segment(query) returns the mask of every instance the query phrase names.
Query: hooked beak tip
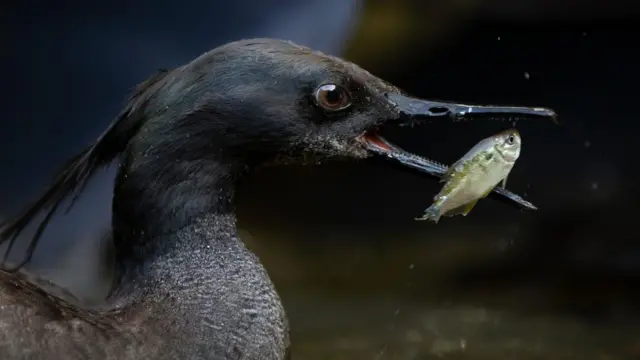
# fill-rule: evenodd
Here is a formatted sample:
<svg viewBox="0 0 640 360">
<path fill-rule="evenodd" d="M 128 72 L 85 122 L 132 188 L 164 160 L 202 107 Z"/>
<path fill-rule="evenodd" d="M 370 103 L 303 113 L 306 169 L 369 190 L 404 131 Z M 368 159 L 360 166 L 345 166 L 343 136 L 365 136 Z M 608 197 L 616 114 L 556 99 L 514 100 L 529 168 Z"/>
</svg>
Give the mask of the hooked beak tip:
<svg viewBox="0 0 640 360">
<path fill-rule="evenodd" d="M 551 119 L 551 121 L 557 125 L 559 125 L 558 115 L 557 114 L 554 110 L 547 108 L 532 108 L 532 110 L 539 114 L 539 116 L 547 117 Z"/>
</svg>

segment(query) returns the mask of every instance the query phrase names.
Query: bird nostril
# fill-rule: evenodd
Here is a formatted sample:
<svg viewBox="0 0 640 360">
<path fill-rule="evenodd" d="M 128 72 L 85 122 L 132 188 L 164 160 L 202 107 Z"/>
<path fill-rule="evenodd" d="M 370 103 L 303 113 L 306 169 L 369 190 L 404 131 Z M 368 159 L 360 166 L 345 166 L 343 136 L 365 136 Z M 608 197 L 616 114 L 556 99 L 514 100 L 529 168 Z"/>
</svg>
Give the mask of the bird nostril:
<svg viewBox="0 0 640 360">
<path fill-rule="evenodd" d="M 450 111 L 448 108 L 444 107 L 431 107 L 430 109 L 429 107 L 429 112 L 433 115 L 438 115 L 440 116 L 445 115 Z"/>
</svg>

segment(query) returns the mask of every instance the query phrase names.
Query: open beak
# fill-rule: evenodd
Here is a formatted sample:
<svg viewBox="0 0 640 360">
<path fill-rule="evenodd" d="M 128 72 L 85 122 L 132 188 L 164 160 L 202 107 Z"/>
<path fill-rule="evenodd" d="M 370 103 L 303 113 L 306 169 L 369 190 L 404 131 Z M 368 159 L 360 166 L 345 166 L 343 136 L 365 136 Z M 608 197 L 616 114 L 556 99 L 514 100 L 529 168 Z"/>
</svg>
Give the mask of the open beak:
<svg viewBox="0 0 640 360">
<path fill-rule="evenodd" d="M 538 108 L 503 106 L 480 106 L 459 104 L 418 99 L 395 93 L 389 93 L 385 95 L 398 112 L 402 123 L 412 123 L 437 118 L 447 117 L 455 121 L 477 118 L 487 118 L 501 120 L 515 120 L 529 118 L 545 118 L 557 123 L 557 115 L 553 110 L 545 108 Z M 447 166 L 408 152 L 382 138 L 376 130 L 365 132 L 362 137 L 367 149 L 375 154 L 382 155 L 397 162 L 402 165 L 419 171 L 431 176 L 439 178 L 446 172 Z M 537 210 L 537 207 L 520 196 L 501 187 L 495 187 L 493 193 L 498 195 L 500 199 L 528 210 Z"/>
</svg>

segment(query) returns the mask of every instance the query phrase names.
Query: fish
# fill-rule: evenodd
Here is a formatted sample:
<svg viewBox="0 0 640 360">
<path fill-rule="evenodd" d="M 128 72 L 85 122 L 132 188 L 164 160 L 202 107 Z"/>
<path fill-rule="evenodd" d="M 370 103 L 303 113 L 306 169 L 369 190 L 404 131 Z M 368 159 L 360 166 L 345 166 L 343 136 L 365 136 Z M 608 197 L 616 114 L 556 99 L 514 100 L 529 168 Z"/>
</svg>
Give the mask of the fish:
<svg viewBox="0 0 640 360">
<path fill-rule="evenodd" d="M 449 167 L 439 162 L 420 156 L 410 153 L 396 145 L 384 139 L 378 139 L 379 144 L 370 144 L 370 150 L 398 162 L 403 165 L 421 172 L 425 175 L 439 179 L 447 172 Z M 521 196 L 506 189 L 501 187 L 495 187 L 492 191 L 496 199 L 510 205 L 518 207 L 523 210 L 532 211 L 538 210 L 537 206 L 531 202 L 526 200 Z M 388 150 L 393 148 L 393 153 Z"/>
<path fill-rule="evenodd" d="M 424 214 L 415 220 L 429 220 L 437 224 L 442 215 L 450 217 L 458 215 L 466 216 L 475 206 L 479 200 L 489 195 L 499 184 L 505 190 L 508 176 L 520 154 L 522 141 L 519 132 L 513 128 L 501 132 L 480 141 L 463 156 L 446 170 L 439 182 L 446 182 L 442 189 L 434 198 L 433 204 L 425 210 Z"/>
</svg>

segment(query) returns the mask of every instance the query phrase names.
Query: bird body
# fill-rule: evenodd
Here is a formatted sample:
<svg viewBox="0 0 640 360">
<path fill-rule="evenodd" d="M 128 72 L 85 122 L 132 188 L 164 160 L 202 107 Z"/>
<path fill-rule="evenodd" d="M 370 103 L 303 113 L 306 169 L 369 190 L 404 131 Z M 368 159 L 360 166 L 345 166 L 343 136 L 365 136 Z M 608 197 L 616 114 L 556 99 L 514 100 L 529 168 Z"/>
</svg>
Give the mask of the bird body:
<svg viewBox="0 0 640 360">
<path fill-rule="evenodd" d="M 111 233 L 115 248 L 115 283 L 107 299 L 98 306 L 85 306 L 57 291 L 58 296 L 29 281 L 16 265 L 0 273 L 0 360 L 150 359 L 283 360 L 289 356 L 288 323 L 278 293 L 258 258 L 237 238 L 234 205 L 235 181 L 261 166 L 304 163 L 309 159 L 360 159 L 373 155 L 369 148 L 379 125 L 415 117 L 415 105 L 449 109 L 451 117 L 460 117 L 460 105 L 413 99 L 408 107 L 389 100 L 388 94 L 400 94 L 399 90 L 351 63 L 282 40 L 254 39 L 225 44 L 178 68 L 159 72 L 137 87 L 123 110 L 100 137 L 71 161 L 36 202 L 0 228 L 0 240 L 11 243 L 42 210 L 46 215 L 31 243 L 31 251 L 51 217 L 64 199 L 80 193 L 95 171 L 117 159 L 120 163 L 114 187 Z M 495 107 L 495 112 L 549 117 L 550 110 Z"/>
</svg>

